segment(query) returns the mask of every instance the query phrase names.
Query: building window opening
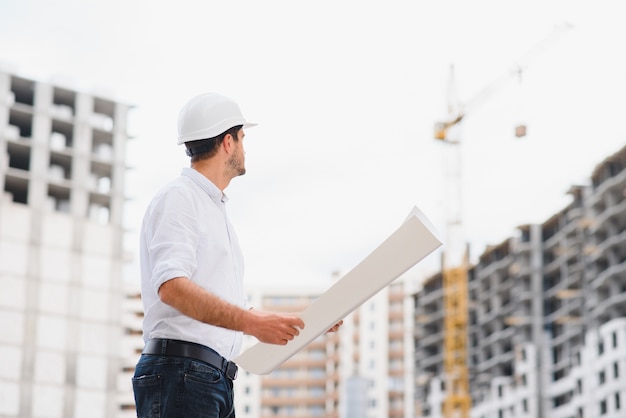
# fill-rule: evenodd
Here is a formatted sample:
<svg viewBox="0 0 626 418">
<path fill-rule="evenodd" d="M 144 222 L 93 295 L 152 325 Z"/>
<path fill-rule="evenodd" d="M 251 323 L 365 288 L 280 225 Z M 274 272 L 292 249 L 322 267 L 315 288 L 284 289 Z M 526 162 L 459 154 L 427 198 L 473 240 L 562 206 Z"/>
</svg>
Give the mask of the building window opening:
<svg viewBox="0 0 626 418">
<path fill-rule="evenodd" d="M 114 123 L 115 103 L 109 100 L 104 99 L 100 98 L 94 98 L 94 106 L 91 121 L 92 126 L 97 129 L 107 132 L 112 132 L 113 130 Z"/>
<path fill-rule="evenodd" d="M 52 123 L 52 131 L 50 135 L 49 142 L 50 149 L 53 150 L 61 151 L 73 146 L 73 127 L 71 123 L 61 121 L 53 120 Z"/>
<path fill-rule="evenodd" d="M 69 90 L 58 87 L 54 87 L 53 96 L 52 117 L 59 120 L 67 121 L 71 121 L 75 113 L 75 93 Z"/>
<path fill-rule="evenodd" d="M 32 136 L 32 121 L 33 117 L 32 113 L 15 109 L 11 109 L 9 116 L 8 139 L 16 139 L 20 138 L 30 139 Z"/>
<path fill-rule="evenodd" d="M 51 153 L 50 155 L 48 176 L 51 181 L 55 181 L 70 180 L 72 176 L 72 164 L 71 157 L 61 154 Z"/>
<path fill-rule="evenodd" d="M 30 171 L 30 164 L 31 158 L 30 151 L 30 147 L 18 144 L 12 143 L 7 143 L 9 162 L 8 167 L 26 171 Z"/>
<path fill-rule="evenodd" d="M 68 188 L 50 184 L 48 186 L 48 205 L 51 210 L 57 211 L 63 213 L 70 213 L 70 192 Z"/>
<path fill-rule="evenodd" d="M 13 202 L 17 203 L 28 204 L 28 181 L 24 179 L 17 177 L 7 177 L 5 180 L 5 184 L 4 191 L 11 196 Z"/>
<path fill-rule="evenodd" d="M 600 413 L 601 415 L 605 415 L 607 412 L 608 411 L 607 404 L 606 400 L 602 400 L 600 403 Z"/>
<path fill-rule="evenodd" d="M 15 102 L 23 104 L 30 106 L 34 106 L 34 82 L 29 80 L 18 77 L 11 77 L 11 91 L 13 94 Z"/>
<path fill-rule="evenodd" d="M 93 130 L 92 143 L 92 153 L 100 160 L 110 162 L 113 158 L 113 138 L 111 134 L 97 130 Z"/>
</svg>

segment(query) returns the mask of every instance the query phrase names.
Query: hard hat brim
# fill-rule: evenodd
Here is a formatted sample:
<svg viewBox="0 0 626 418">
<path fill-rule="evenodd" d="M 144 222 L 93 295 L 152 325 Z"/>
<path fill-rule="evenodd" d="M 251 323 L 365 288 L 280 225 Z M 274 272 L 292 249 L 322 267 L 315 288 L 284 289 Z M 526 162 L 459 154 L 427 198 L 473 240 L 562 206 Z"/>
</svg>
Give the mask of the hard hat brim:
<svg viewBox="0 0 626 418">
<path fill-rule="evenodd" d="M 253 127 L 258 125 L 257 123 L 253 123 L 244 121 L 242 121 L 235 123 L 222 123 L 216 126 L 211 127 L 200 131 L 189 133 L 178 138 L 178 145 L 188 142 L 212 138 L 218 136 L 226 131 L 232 127 L 241 125 L 245 129 Z"/>
</svg>

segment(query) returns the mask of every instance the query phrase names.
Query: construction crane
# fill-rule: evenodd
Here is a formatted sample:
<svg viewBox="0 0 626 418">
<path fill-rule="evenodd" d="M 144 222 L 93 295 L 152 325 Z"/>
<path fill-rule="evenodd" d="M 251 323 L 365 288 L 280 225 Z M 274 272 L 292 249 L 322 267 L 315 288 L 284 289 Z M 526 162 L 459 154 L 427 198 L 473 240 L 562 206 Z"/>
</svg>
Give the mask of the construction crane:
<svg viewBox="0 0 626 418">
<path fill-rule="evenodd" d="M 442 266 L 444 313 L 444 351 L 445 395 L 442 407 L 442 413 L 444 418 L 470 418 L 471 398 L 469 391 L 469 374 L 467 362 L 468 342 L 468 276 L 469 262 L 467 246 L 462 229 L 462 189 L 460 137 L 458 127 L 471 110 L 483 103 L 504 85 L 516 77 L 520 80 L 531 59 L 571 28 L 570 24 L 566 23 L 555 27 L 551 33 L 525 55 L 521 57 L 513 67 L 484 88 L 468 102 L 462 103 L 458 100 L 453 66 L 450 70 L 450 77 L 448 81 L 448 115 L 446 119 L 435 124 L 434 138 L 448 145 L 446 157 L 446 216 L 447 242 L 444 250 Z M 515 127 L 515 136 L 519 138 L 526 136 L 526 126 L 521 124 Z"/>
</svg>

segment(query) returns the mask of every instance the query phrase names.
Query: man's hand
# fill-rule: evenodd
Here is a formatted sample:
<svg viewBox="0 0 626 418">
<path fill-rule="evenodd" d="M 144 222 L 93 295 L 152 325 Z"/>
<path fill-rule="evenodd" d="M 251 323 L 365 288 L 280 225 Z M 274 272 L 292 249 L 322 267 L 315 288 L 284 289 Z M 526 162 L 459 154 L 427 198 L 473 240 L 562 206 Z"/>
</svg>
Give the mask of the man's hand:
<svg viewBox="0 0 626 418">
<path fill-rule="evenodd" d="M 249 311 L 250 319 L 243 331 L 247 334 L 255 336 L 258 340 L 264 343 L 280 345 L 285 345 L 292 340 L 300 333 L 300 329 L 304 329 L 304 322 L 298 316 L 291 314 L 273 313 L 254 309 Z"/>
<path fill-rule="evenodd" d="M 344 321 L 342 320 L 340 320 L 340 321 L 328 330 L 326 331 L 329 332 L 337 332 L 341 326 L 342 326 Z"/>
</svg>

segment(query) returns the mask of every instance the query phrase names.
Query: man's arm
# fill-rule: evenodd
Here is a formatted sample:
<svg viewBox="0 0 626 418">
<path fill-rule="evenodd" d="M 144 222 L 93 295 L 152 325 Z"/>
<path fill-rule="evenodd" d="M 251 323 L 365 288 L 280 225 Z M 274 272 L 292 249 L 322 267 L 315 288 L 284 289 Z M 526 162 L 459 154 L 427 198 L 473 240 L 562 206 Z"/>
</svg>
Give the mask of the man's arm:
<svg viewBox="0 0 626 418">
<path fill-rule="evenodd" d="M 299 317 L 289 314 L 280 314 L 244 309 L 227 302 L 204 289 L 185 277 L 178 277 L 165 282 L 159 289 L 159 296 L 161 300 L 187 316 L 208 324 L 242 332 L 252 335 L 262 342 L 272 344 L 284 345 L 299 334 L 299 329 L 304 328 L 304 323 Z"/>
</svg>

